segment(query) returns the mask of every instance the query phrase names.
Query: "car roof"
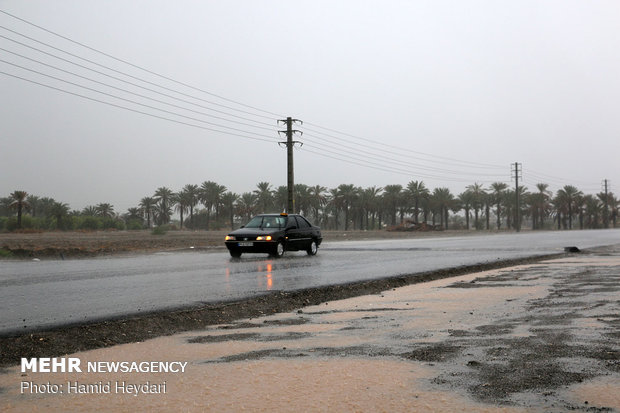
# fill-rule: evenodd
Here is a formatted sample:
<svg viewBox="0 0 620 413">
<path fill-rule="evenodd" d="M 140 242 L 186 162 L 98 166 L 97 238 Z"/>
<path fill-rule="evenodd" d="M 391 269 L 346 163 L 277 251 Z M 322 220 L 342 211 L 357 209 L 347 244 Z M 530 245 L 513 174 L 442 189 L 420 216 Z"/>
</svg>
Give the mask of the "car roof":
<svg viewBox="0 0 620 413">
<path fill-rule="evenodd" d="M 258 214 L 255 216 L 285 216 L 283 217 L 290 216 L 302 216 L 299 214 L 285 214 L 271 213 L 268 213 L 264 214 Z"/>
</svg>

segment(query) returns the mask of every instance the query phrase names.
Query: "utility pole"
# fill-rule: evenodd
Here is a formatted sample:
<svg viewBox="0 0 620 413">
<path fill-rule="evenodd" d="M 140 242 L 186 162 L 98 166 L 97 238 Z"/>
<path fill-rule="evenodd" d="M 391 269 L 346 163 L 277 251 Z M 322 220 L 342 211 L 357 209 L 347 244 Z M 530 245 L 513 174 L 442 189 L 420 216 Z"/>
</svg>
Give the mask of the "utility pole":
<svg viewBox="0 0 620 413">
<path fill-rule="evenodd" d="M 609 218 L 608 197 L 608 180 L 604 178 L 604 189 L 605 197 L 604 204 L 605 202 L 604 218 L 603 216 L 604 222 L 604 226 L 605 228 L 609 228 Z"/>
<path fill-rule="evenodd" d="M 286 131 L 278 131 L 278 133 L 286 133 L 287 140 L 283 142 L 278 142 L 279 146 L 286 145 L 287 151 L 287 190 L 288 194 L 287 199 L 287 213 L 295 213 L 294 190 L 294 172 L 293 153 L 294 145 L 297 144 L 303 145 L 302 142 L 293 140 L 293 134 L 298 133 L 303 134 L 303 132 L 293 129 L 293 123 L 297 123 L 304 124 L 301 120 L 291 118 L 291 116 L 284 120 L 278 120 L 278 123 L 286 123 L 287 128 Z"/>
<path fill-rule="evenodd" d="M 516 200 L 515 213 L 515 228 L 517 232 L 520 232 L 521 227 L 520 218 L 520 205 L 519 182 L 519 173 L 522 172 L 522 168 L 519 170 L 520 163 L 516 162 L 513 164 L 515 168 L 511 171 L 514 172 L 515 184 L 516 182 L 515 189 Z"/>
</svg>

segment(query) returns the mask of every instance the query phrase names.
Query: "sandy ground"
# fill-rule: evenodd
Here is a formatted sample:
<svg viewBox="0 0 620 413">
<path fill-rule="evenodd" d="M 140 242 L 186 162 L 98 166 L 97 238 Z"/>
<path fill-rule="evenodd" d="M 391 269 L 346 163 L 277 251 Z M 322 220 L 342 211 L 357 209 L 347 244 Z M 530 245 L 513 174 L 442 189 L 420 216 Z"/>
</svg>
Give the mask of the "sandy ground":
<svg viewBox="0 0 620 413">
<path fill-rule="evenodd" d="M 557 411 L 620 411 L 620 300 L 620 247 L 577 256 L 406 286 L 371 295 L 323 303 L 265 317 L 252 318 L 155 339 L 72 354 L 84 366 L 93 361 L 163 361 L 188 363 L 183 373 L 134 372 L 22 373 L 18 367 L 6 368 L 0 376 L 0 410 L 10 412 L 37 411 L 197 411 L 229 412 L 248 411 L 310 411 L 367 412 L 465 411 L 486 412 Z M 142 385 L 150 394 L 122 394 L 128 383 Z M 84 388 L 89 394 L 68 394 L 70 388 Z M 55 385 L 59 393 L 39 392 Z"/>
<path fill-rule="evenodd" d="M 183 230 L 169 231 L 161 235 L 155 235 L 150 231 L 106 231 L 84 232 L 52 232 L 30 233 L 0 233 L 0 249 L 12 252 L 13 257 L 35 258 L 54 258 L 85 257 L 111 254 L 178 250 L 190 248 L 206 249 L 219 248 L 224 248 L 224 238 L 228 231 L 197 231 Z M 358 240 L 371 239 L 428 237 L 430 236 L 475 235 L 475 231 L 392 232 L 384 231 L 322 231 L 324 241 Z"/>
</svg>

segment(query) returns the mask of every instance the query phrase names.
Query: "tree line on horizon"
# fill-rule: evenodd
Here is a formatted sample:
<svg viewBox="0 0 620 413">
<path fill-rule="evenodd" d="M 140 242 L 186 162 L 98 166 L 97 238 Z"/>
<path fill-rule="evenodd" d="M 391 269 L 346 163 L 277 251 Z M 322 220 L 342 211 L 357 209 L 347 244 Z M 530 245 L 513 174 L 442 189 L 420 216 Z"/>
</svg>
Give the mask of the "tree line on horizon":
<svg viewBox="0 0 620 413">
<path fill-rule="evenodd" d="M 536 190 L 531 192 L 524 186 L 519 186 L 519 206 L 515 191 L 504 182 L 496 182 L 487 187 L 477 183 L 468 186 L 457 196 L 445 187 L 430 189 L 421 181 L 411 181 L 405 186 L 398 184 L 363 188 L 352 184 L 343 184 L 331 189 L 320 185 L 310 186 L 303 184 L 295 184 L 295 209 L 323 228 L 337 230 L 371 230 L 408 224 L 424 223 L 435 229 L 518 230 L 522 228 L 541 229 L 587 229 L 616 227 L 620 200 L 612 193 L 585 194 L 575 186 L 567 185 L 553 193 L 544 182 L 536 185 Z M 268 182 L 259 182 L 254 191 L 236 194 L 214 181 L 205 181 L 201 185 L 187 184 L 178 193 L 161 186 L 150 196 L 143 197 L 138 205 L 121 214 L 115 211 L 113 205 L 105 203 L 85 207 L 80 211 L 71 210 L 69 205 L 50 198 L 31 195 L 24 191 L 15 191 L 5 198 L 0 198 L 0 232 L 26 229 L 47 230 L 101 230 L 105 229 L 130 230 L 146 229 L 166 225 L 182 229 L 203 229 L 210 230 L 232 228 L 247 222 L 254 214 L 285 211 L 287 203 L 287 186 L 274 187 Z M 173 221 L 176 212 L 179 218 Z"/>
</svg>

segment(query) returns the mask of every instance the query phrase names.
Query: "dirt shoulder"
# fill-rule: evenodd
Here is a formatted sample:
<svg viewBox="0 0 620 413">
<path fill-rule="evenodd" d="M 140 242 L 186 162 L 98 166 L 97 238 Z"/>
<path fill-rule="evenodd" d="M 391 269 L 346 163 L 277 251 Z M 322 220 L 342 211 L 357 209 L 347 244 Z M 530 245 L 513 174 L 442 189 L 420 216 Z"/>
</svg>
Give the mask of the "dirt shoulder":
<svg viewBox="0 0 620 413">
<path fill-rule="evenodd" d="M 106 231 L 84 232 L 52 232 L 30 233 L 0 233 L 0 250 L 4 250 L 14 258 L 38 258 L 56 259 L 89 257 L 116 254 L 182 250 L 191 248 L 200 249 L 213 249 L 224 248 L 223 240 L 228 231 L 224 230 L 214 231 L 199 231 L 181 230 L 169 231 L 161 235 L 156 235 L 149 231 Z M 406 232 L 372 231 L 322 231 L 325 242 L 351 240 L 392 239 L 464 235 L 474 235 L 476 232 L 452 231 Z"/>
</svg>

